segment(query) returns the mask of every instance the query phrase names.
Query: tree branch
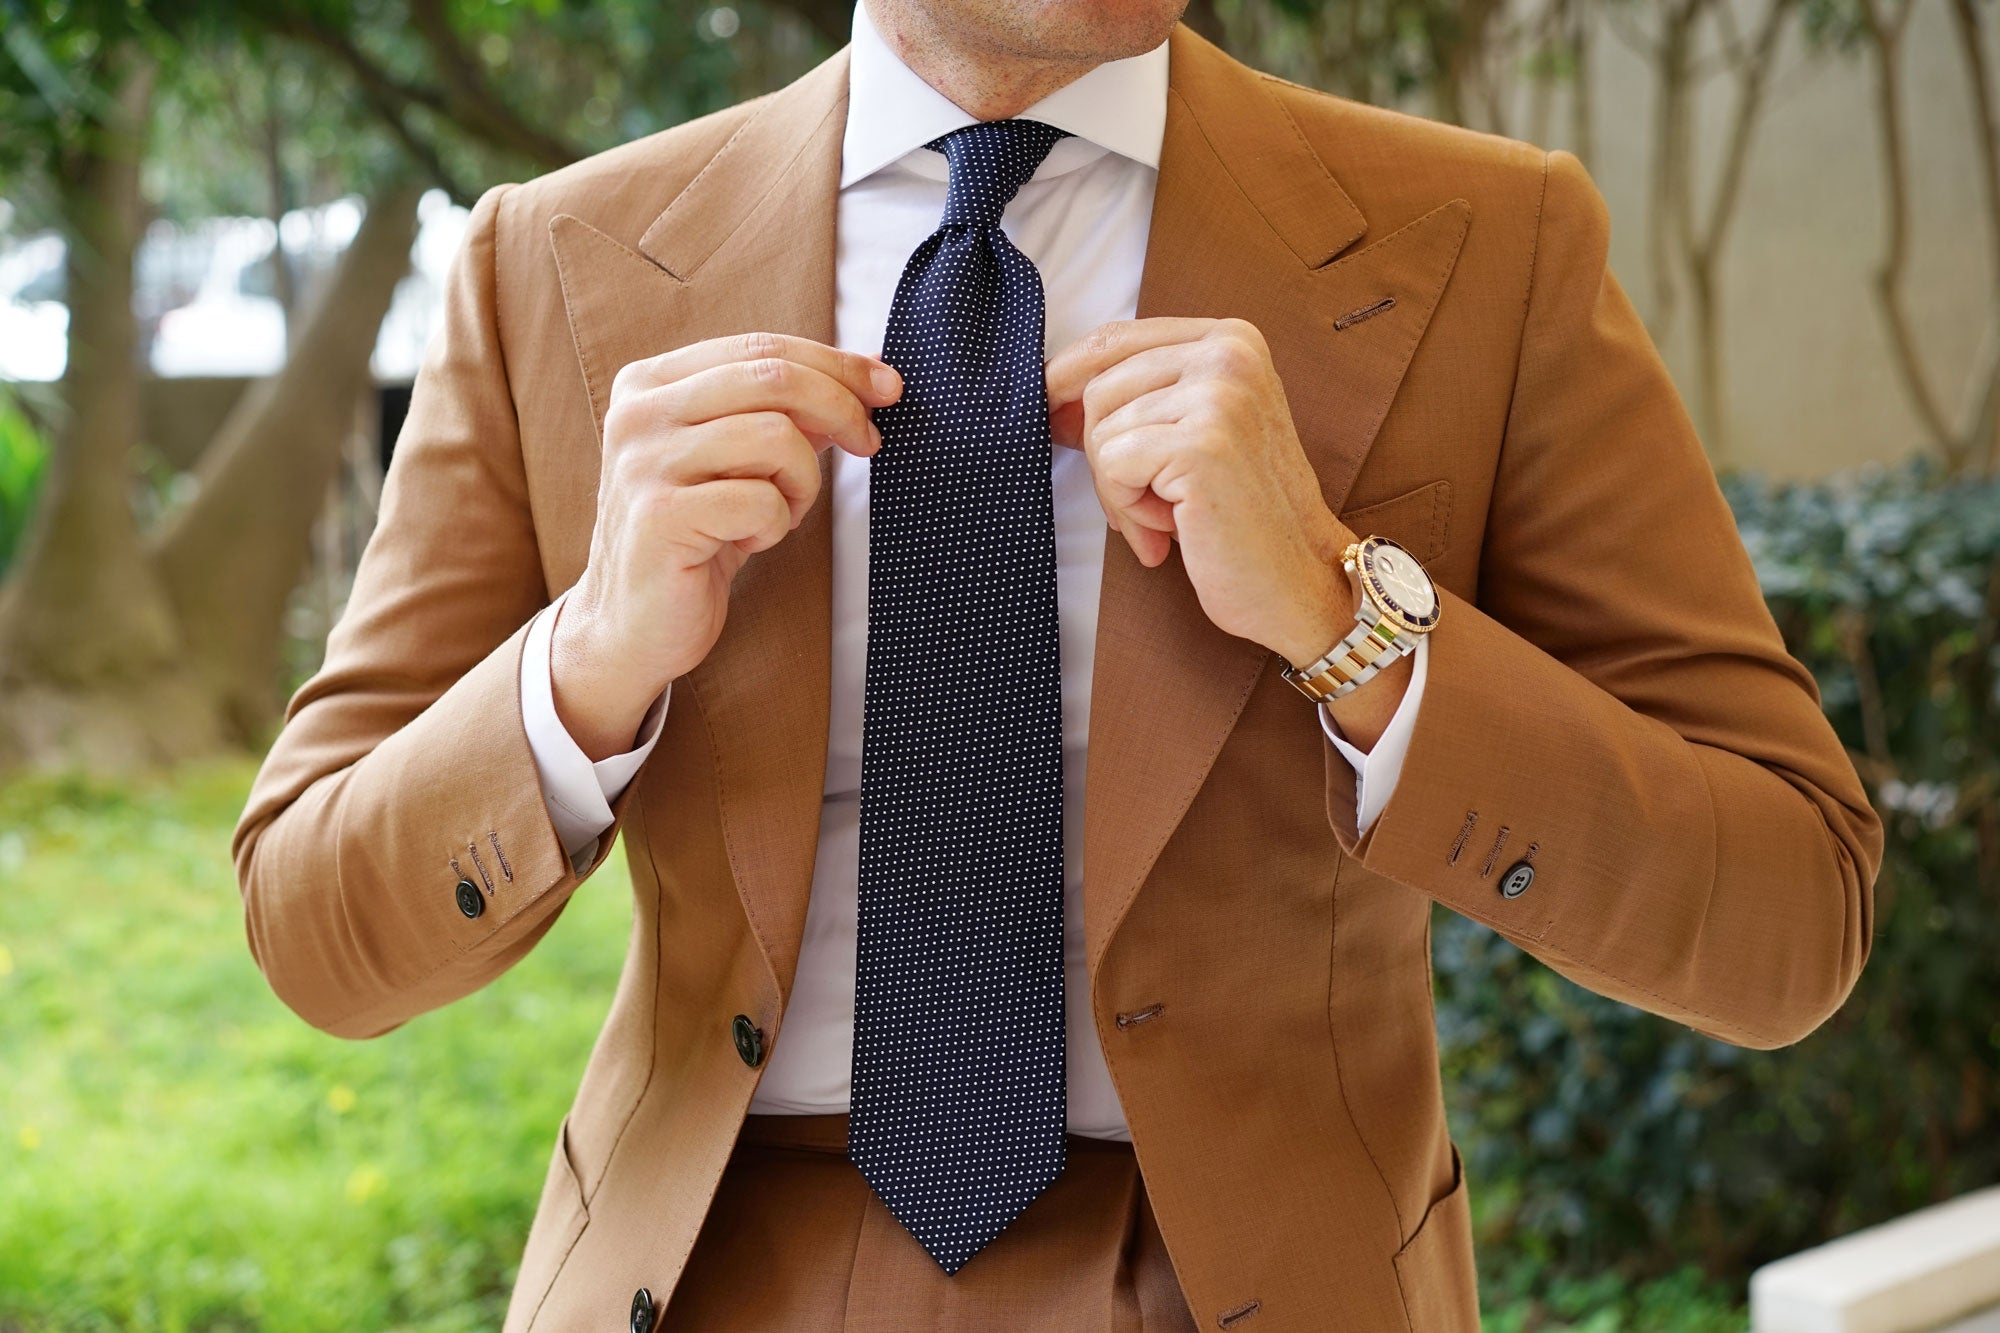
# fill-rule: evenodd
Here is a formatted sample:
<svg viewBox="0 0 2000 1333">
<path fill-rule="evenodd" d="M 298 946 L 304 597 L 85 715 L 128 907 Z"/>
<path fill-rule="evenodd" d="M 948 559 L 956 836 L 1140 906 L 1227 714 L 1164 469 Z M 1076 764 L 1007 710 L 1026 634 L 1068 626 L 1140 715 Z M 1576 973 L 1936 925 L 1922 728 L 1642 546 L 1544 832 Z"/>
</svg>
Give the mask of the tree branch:
<svg viewBox="0 0 2000 1333">
<path fill-rule="evenodd" d="M 1875 276 L 1876 301 L 1889 338 L 1894 363 L 1920 421 L 1950 466 L 1957 467 L 1959 449 L 1926 375 L 1902 303 L 1901 290 L 1908 250 L 1908 179 L 1900 102 L 1899 62 L 1903 32 L 1912 7 L 1912 0 L 1890 0 L 1898 7 L 1886 16 L 1878 7 L 1879 0 L 1859 0 L 1860 27 L 1877 61 L 1876 101 L 1887 214 L 1884 253 Z"/>
<path fill-rule="evenodd" d="M 1761 116 L 1775 55 L 1786 22 L 1795 7 L 1795 0 L 1771 0 L 1756 39 L 1741 65 L 1741 86 L 1722 171 L 1697 250 L 1705 259 L 1719 252 L 1735 214 L 1756 125 Z"/>
<path fill-rule="evenodd" d="M 451 26 L 443 0 L 409 0 L 412 26 L 429 51 L 448 90 L 450 105 L 443 113 L 492 145 L 550 170 L 586 156 L 585 150 L 533 126 L 512 109 L 491 88 L 472 54 L 467 50 Z"/>
<path fill-rule="evenodd" d="M 363 95 L 385 126 L 404 148 L 414 163 L 458 204 L 469 209 L 476 201 L 479 191 L 458 178 L 444 162 L 436 146 L 419 136 L 409 121 L 407 108 L 391 104 L 378 90 L 364 86 Z"/>
<path fill-rule="evenodd" d="M 1987 208 L 1988 240 L 1994 251 L 1990 260 L 1991 292 L 1989 314 L 1992 322 L 1987 339 L 1992 347 L 1981 383 L 1975 381 L 1972 388 L 1975 403 L 1966 426 L 1965 445 L 1968 456 L 1978 451 L 1982 468 L 1989 473 L 2000 467 L 2000 127 L 1997 123 L 1981 20 L 1973 0 L 1954 0 L 1952 9 L 1972 100 L 1973 126 Z M 2000 573 L 1996 573 L 1996 588 L 2000 588 Z"/>
<path fill-rule="evenodd" d="M 469 112 L 450 91 L 397 77 L 359 47 L 343 31 L 305 14 L 291 14 L 273 21 L 273 31 L 326 53 L 353 75 L 365 99 L 420 166 L 462 203 L 476 197 L 476 191 L 467 197 L 465 189 L 443 165 L 433 145 L 426 144 L 413 131 L 407 119 L 411 108 L 420 108 L 447 121 L 488 146 L 527 157 L 541 165 L 562 165 L 582 154 L 578 150 L 562 149 L 570 155 L 552 163 L 525 149 L 515 134 Z M 525 124 L 506 111 L 504 117 L 525 130 Z"/>
</svg>

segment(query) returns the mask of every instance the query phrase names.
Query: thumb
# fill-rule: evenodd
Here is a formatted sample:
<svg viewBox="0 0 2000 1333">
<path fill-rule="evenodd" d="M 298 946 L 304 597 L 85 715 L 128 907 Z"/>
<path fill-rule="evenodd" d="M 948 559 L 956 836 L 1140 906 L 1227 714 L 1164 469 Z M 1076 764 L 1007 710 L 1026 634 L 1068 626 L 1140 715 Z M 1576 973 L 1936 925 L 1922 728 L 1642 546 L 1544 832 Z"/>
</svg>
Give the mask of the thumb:
<svg viewBox="0 0 2000 1333">
<path fill-rule="evenodd" d="M 1051 407 L 1050 416 L 1051 437 L 1054 443 L 1061 446 L 1079 450 L 1083 448 L 1083 433 L 1085 422 L 1085 409 L 1082 400 L 1078 399 Z"/>
</svg>

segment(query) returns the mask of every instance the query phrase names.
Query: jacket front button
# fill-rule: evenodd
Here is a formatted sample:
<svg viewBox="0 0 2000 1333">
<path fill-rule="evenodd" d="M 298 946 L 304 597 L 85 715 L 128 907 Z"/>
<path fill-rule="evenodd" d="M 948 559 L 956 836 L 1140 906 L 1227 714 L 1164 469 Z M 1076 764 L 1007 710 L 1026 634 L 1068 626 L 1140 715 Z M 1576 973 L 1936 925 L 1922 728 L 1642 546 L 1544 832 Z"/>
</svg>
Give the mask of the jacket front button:
<svg viewBox="0 0 2000 1333">
<path fill-rule="evenodd" d="M 1520 861 L 1511 866 L 1504 874 L 1498 887 L 1503 897 L 1510 899 L 1518 897 L 1532 884 L 1535 874 L 1533 867 L 1528 861 Z"/>
<path fill-rule="evenodd" d="M 635 1292 L 631 1304 L 629 1321 L 631 1333 L 650 1333 L 656 1312 L 653 1300 L 648 1289 L 642 1287 Z"/>
<path fill-rule="evenodd" d="M 760 1064 L 764 1054 L 762 1033 L 746 1015 L 738 1014 L 733 1019 L 732 1027 L 735 1045 L 739 1055 L 746 1065 L 754 1068 Z"/>
<path fill-rule="evenodd" d="M 455 897 L 459 909 L 468 919 L 480 917 L 485 907 L 484 899 L 478 887 L 468 879 L 460 879 L 455 886 Z"/>
</svg>

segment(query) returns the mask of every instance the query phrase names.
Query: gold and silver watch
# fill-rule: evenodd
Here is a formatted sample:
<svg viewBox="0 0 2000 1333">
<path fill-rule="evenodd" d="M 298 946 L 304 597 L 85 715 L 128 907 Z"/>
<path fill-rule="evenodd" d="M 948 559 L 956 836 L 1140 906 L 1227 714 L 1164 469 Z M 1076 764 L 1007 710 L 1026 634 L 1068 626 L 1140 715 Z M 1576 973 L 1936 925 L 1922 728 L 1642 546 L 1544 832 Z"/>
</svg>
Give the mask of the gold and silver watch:
<svg viewBox="0 0 2000 1333">
<path fill-rule="evenodd" d="M 1355 576 L 1360 599 L 1356 627 L 1315 662 L 1303 667 L 1287 666 L 1280 674 L 1316 703 L 1344 696 L 1408 653 L 1438 624 L 1440 602 L 1431 579 L 1413 555 L 1387 538 L 1372 536 L 1345 548 L 1342 567 Z"/>
</svg>

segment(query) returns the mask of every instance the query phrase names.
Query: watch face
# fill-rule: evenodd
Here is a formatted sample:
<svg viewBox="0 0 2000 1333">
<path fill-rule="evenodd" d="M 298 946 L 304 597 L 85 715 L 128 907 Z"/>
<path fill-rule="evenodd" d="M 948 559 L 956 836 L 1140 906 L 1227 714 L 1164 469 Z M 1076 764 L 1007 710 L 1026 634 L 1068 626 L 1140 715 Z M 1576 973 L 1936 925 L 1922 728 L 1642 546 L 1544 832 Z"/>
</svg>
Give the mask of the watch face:
<svg viewBox="0 0 2000 1333">
<path fill-rule="evenodd" d="M 1436 623 L 1439 609 L 1437 596 L 1431 580 L 1413 556 L 1392 542 L 1379 538 L 1372 538 L 1362 544 L 1360 569 L 1378 603 L 1389 617 L 1412 632 L 1424 632 Z"/>
</svg>

